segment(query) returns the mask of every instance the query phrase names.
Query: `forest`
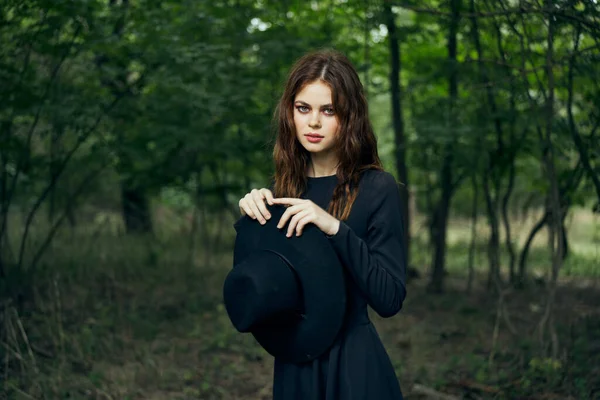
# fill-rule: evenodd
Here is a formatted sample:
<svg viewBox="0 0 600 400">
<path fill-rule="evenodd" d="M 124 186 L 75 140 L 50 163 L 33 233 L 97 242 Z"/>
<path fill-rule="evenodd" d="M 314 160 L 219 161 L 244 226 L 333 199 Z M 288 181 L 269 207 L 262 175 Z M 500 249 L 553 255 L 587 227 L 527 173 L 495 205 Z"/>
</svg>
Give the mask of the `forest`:
<svg viewBox="0 0 600 400">
<path fill-rule="evenodd" d="M 252 189 L 266 187 L 273 174 L 274 112 L 290 66 L 306 52 L 327 47 L 345 53 L 360 73 L 383 165 L 399 182 L 409 258 L 407 297 L 401 312 L 390 319 L 372 315 L 407 399 L 600 399 L 600 43 L 600 6 L 596 0 L 166 0 L 1 0 L 0 15 L 0 399 L 270 399 L 274 361 L 249 334 L 238 334 L 227 317 L 222 298 L 223 281 L 231 266 L 239 199 Z"/>
</svg>

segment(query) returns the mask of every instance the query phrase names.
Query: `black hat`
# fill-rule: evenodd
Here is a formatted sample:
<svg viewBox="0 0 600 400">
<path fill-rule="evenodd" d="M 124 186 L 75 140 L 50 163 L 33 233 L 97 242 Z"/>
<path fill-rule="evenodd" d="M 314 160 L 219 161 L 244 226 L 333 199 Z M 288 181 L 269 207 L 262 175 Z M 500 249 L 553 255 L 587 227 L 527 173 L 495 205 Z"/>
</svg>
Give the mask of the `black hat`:
<svg viewBox="0 0 600 400">
<path fill-rule="evenodd" d="M 313 224 L 306 225 L 301 236 L 286 237 L 287 226 L 279 230 L 277 225 L 286 208 L 280 205 L 268 206 L 271 217 L 264 225 L 246 216 L 237 221 L 234 226 L 237 232 L 235 241 L 233 267 L 225 279 L 223 291 L 225 308 L 235 328 L 241 332 L 251 332 L 260 345 L 271 355 L 286 362 L 298 362 L 309 361 L 324 353 L 332 344 L 342 325 L 345 311 L 346 297 L 345 282 L 341 262 L 322 231 Z"/>
</svg>

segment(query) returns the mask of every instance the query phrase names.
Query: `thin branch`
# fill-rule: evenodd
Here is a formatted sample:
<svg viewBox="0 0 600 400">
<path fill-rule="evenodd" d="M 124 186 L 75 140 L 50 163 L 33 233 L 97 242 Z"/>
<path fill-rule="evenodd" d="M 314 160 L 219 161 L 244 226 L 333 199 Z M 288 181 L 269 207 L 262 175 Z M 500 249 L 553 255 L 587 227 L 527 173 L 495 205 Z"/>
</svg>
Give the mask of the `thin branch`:
<svg viewBox="0 0 600 400">
<path fill-rule="evenodd" d="M 530 8 L 520 7 L 518 8 L 506 8 L 502 11 L 460 13 L 460 17 L 477 18 L 488 18 L 492 17 L 520 15 L 520 16 L 537 14 L 545 16 L 545 15 L 550 14 L 562 17 L 576 21 L 589 28 L 592 30 L 599 30 L 598 24 L 594 21 L 589 21 L 580 17 L 580 16 L 562 11 L 543 9 L 545 8 Z M 392 4 L 397 7 L 402 8 L 419 13 L 446 17 L 450 17 L 453 15 L 449 12 L 441 11 L 437 9 L 416 7 L 409 4 L 399 4 Z"/>
<path fill-rule="evenodd" d="M 44 101 L 50 92 L 50 90 L 60 70 L 72 48 L 81 27 L 80 24 L 74 34 L 70 44 L 66 50 L 62 55 L 59 61 L 55 66 L 48 81 L 41 99 L 42 99 L 36 112 L 35 116 L 28 133 L 27 134 L 25 153 L 29 151 L 32 139 L 43 109 L 46 102 Z M 19 159 L 14 177 L 11 183 L 11 188 L 9 193 L 12 195 L 22 168 L 26 161 L 23 160 L 28 157 L 24 157 Z"/>
<path fill-rule="evenodd" d="M 575 118 L 573 112 L 574 73 L 576 57 L 572 56 L 569 62 L 569 66 L 567 72 L 567 91 L 568 95 L 566 107 L 567 111 L 569 129 L 574 143 L 580 154 L 580 159 L 585 170 L 588 174 L 593 183 L 599 201 L 600 203 L 600 180 L 594 170 L 590 163 L 588 153 L 586 147 L 581 138 L 581 136 L 575 122 Z M 579 26 L 574 35 L 574 50 L 577 50 L 580 43 L 581 31 Z"/>
<path fill-rule="evenodd" d="M 40 118 L 42 109 L 43 109 L 46 101 L 41 101 L 35 115 L 34 119 L 27 135 L 25 148 L 21 155 L 17 164 L 15 173 L 11 181 L 10 188 L 6 193 L 6 197 L 2 199 L 2 218 L 3 216 L 2 225 L 0 228 L 0 233 L 4 233 L 5 226 L 7 223 L 7 215 L 11 200 L 14 194 L 18 179 L 29 156 L 28 154 L 23 154 L 29 152 L 32 138 Z M 55 67 L 52 72 L 41 99 L 45 99 L 48 95 L 61 67 L 69 54 L 78 35 L 81 25 L 78 25 L 70 44 Z"/>
<path fill-rule="evenodd" d="M 94 123 L 87 131 L 80 135 L 77 141 L 58 167 L 49 184 L 45 188 L 31 209 L 26 220 L 24 233 L 21 241 L 18 262 L 18 266 L 21 266 L 23 261 L 25 246 L 29 231 L 30 226 L 37 211 L 52 189 L 65 169 L 71 158 L 84 142 L 88 139 L 92 132 L 94 132 L 104 116 L 117 104 L 121 97 L 116 97 L 110 105 L 105 108 L 104 112 L 99 115 Z"/>
<path fill-rule="evenodd" d="M 6 168 L 8 164 L 8 156 L 5 157 L 0 146 L 0 157 L 2 160 L 2 176 L 0 176 L 2 186 L 0 189 L 0 218 L 2 218 L 2 223 L 0 226 L 0 249 L 2 246 L 2 242 L 8 221 L 7 220 L 8 211 L 14 185 L 11 185 L 11 189 L 7 190 L 8 175 L 6 172 Z M 32 49 L 31 41 L 25 54 L 23 65 L 19 73 L 17 81 L 13 91 L 18 89 L 22 83 L 30 62 Z M 0 132 L 1 142 L 7 141 L 11 135 L 12 125 L 14 119 L 18 108 L 13 106 L 11 114 L 7 120 L 5 130 Z M 45 21 L 47 16 L 47 12 L 44 12 L 37 31 L 33 35 L 33 39 L 35 39 L 41 30 L 41 27 Z"/>
<path fill-rule="evenodd" d="M 94 170 L 85 177 L 75 191 L 69 195 L 69 202 L 68 202 L 62 215 L 56 220 L 42 245 L 38 249 L 31 263 L 30 268 L 34 268 L 41 257 L 51 242 L 62 223 L 68 214 L 68 209 L 74 204 L 76 199 L 80 196 L 84 188 L 102 171 L 109 165 L 109 162 L 105 162 L 98 168 Z"/>
<path fill-rule="evenodd" d="M 532 46 L 531 41 L 530 42 L 531 36 L 527 30 L 527 25 L 525 20 L 524 15 L 521 14 L 520 16 L 523 33 L 522 37 L 526 40 L 526 48 L 531 50 Z M 533 73 L 538 83 L 540 92 L 546 103 L 549 100 L 547 95 L 541 79 L 538 73 L 539 68 L 534 68 Z M 529 56 L 529 62 L 532 63 L 531 56 L 531 52 L 526 52 Z"/>
<path fill-rule="evenodd" d="M 594 50 L 600 49 L 600 43 L 590 46 L 580 50 L 565 53 L 563 57 L 554 60 L 554 65 L 560 65 L 564 63 L 568 63 L 571 59 L 584 53 Z M 483 58 L 479 60 L 475 60 L 470 58 L 466 58 L 464 62 L 475 62 L 479 61 L 487 63 L 492 63 L 501 66 L 516 70 L 521 71 L 521 66 L 514 65 L 506 62 L 500 59 L 489 59 Z M 546 68 L 546 64 L 528 69 L 527 68 L 524 72 L 528 73 L 545 68 Z"/>
</svg>

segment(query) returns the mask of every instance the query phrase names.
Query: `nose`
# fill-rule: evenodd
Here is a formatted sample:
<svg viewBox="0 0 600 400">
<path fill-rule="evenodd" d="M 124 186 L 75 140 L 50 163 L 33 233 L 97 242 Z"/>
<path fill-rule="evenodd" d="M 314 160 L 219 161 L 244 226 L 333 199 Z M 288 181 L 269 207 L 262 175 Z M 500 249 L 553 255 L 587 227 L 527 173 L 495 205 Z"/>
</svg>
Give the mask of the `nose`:
<svg viewBox="0 0 600 400">
<path fill-rule="evenodd" d="M 309 126 L 312 128 L 321 128 L 320 117 L 318 110 L 317 112 L 313 112 L 309 121 Z"/>
</svg>

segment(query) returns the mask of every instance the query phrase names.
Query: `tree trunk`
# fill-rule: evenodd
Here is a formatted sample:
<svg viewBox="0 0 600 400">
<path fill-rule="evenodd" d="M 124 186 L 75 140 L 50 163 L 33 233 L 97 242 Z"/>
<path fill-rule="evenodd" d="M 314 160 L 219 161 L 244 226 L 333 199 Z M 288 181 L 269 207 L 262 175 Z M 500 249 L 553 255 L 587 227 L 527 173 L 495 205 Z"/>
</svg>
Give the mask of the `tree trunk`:
<svg viewBox="0 0 600 400">
<path fill-rule="evenodd" d="M 502 61 L 505 66 L 504 70 L 506 78 L 509 82 L 510 90 L 509 102 L 510 106 L 509 129 L 509 133 L 511 152 L 510 150 L 508 159 L 504 162 L 508 163 L 509 173 L 507 186 L 502 201 L 502 215 L 505 232 L 505 244 L 509 254 L 509 270 L 510 282 L 514 285 L 516 277 L 515 269 L 516 253 L 512 240 L 510 221 L 508 209 L 509 202 L 513 192 L 515 176 L 515 164 L 519 148 L 526 136 L 528 129 L 523 129 L 519 139 L 516 134 L 517 124 L 517 118 L 518 112 L 515 98 L 519 90 L 516 86 L 512 71 L 506 52 L 502 43 L 502 30 L 497 22 L 493 22 L 497 36 L 497 47 Z"/>
<path fill-rule="evenodd" d="M 188 267 L 195 267 L 196 253 L 196 245 L 199 228 L 200 225 L 199 220 L 199 212 L 201 204 L 203 198 L 202 187 L 202 173 L 203 168 L 201 166 L 195 173 L 195 180 L 197 184 L 196 190 L 194 194 L 194 198 L 190 234 L 189 240 L 189 244 Z M 200 242 L 204 241 L 200 237 Z"/>
<path fill-rule="evenodd" d="M 120 183 L 121 187 L 121 196 L 123 217 L 127 234 L 148 233 L 152 231 L 152 223 L 150 214 L 149 203 L 145 189 L 128 178 L 123 178 Z M 117 98 L 123 95 L 123 91 L 128 85 L 127 81 L 129 73 L 125 62 L 117 57 L 113 58 L 104 52 L 96 55 L 96 65 L 101 73 L 101 83 Z M 119 2 L 115 0 L 110 0 L 109 5 L 116 18 L 113 28 L 114 37 L 121 40 L 125 33 L 127 11 L 129 7 L 129 0 L 123 0 Z M 126 169 L 133 169 L 131 160 L 125 153 L 117 150 L 123 170 L 118 172 L 131 172 Z M 105 64 L 116 72 L 116 76 L 103 77 L 101 68 L 105 68 Z M 117 149 L 122 146 L 123 135 L 118 135 Z"/>
<path fill-rule="evenodd" d="M 121 183 L 122 207 L 123 217 L 127 234 L 148 233 L 152 232 L 152 225 L 149 202 L 146 193 L 140 188 L 132 185 L 125 181 Z"/>
<path fill-rule="evenodd" d="M 511 283 L 515 283 L 515 264 L 516 256 L 512 240 L 510 221 L 508 209 L 509 200 L 513 190 L 515 173 L 515 163 L 516 155 L 514 151 L 510 159 L 509 176 L 506 191 L 502 200 L 502 217 L 505 234 L 505 245 L 509 255 L 509 279 Z"/>
<path fill-rule="evenodd" d="M 526 281 L 526 264 L 528 252 L 535 237 L 548 221 L 550 217 L 550 214 L 547 208 L 546 208 L 542 217 L 532 228 L 529 234 L 519 257 L 518 268 L 513 284 L 518 287 L 523 287 Z M 568 249 L 568 242 L 566 230 L 564 224 L 569 204 L 565 203 L 564 207 L 562 224 L 562 234 L 563 252 L 562 259 L 565 260 Z"/>
<path fill-rule="evenodd" d="M 431 279 L 428 289 L 432 292 L 437 293 L 442 293 L 444 288 L 445 263 L 447 228 L 452 189 L 451 178 L 451 158 L 447 156 L 444 163 L 445 167 L 442 171 L 442 194 L 435 213 L 434 237 L 434 255 Z"/>
<path fill-rule="evenodd" d="M 0 241 L 0 277 L 3 281 L 6 277 L 6 274 L 5 269 L 6 271 L 5 263 L 4 258 L 5 260 L 5 257 L 3 253 L 3 247 Z"/>
<path fill-rule="evenodd" d="M 472 289 L 472 285 L 474 277 L 474 257 L 476 246 L 476 240 L 477 236 L 476 232 L 478 213 L 478 207 L 479 187 L 477 183 L 476 174 L 472 174 L 473 199 L 471 221 L 471 242 L 469 247 L 468 264 L 468 275 L 466 291 L 467 293 L 471 293 Z"/>
<path fill-rule="evenodd" d="M 63 130 L 62 126 L 55 125 L 51 131 L 49 136 L 50 140 L 49 147 L 50 156 L 49 175 L 49 182 L 53 179 L 57 172 L 59 160 L 59 139 L 62 134 Z M 51 226 L 54 221 L 56 204 L 57 202 L 57 191 L 56 185 L 53 185 L 49 193 L 48 221 Z"/>
<path fill-rule="evenodd" d="M 6 250 L 4 246 L 9 244 L 8 240 L 5 236 L 8 231 L 7 224 L 8 226 L 8 212 L 9 206 L 7 190 L 7 181 L 8 175 L 6 167 L 7 165 L 7 156 L 5 156 L 0 147 L 0 278 L 6 278 L 6 270 L 5 261 L 6 257 L 5 252 Z"/>
<path fill-rule="evenodd" d="M 541 137 L 543 148 L 543 162 L 545 173 L 550 184 L 549 194 L 550 217 L 548 222 L 549 234 L 549 245 L 551 252 L 551 276 L 548 286 L 546 306 L 538 327 L 542 356 L 546 356 L 546 330 L 549 331 L 551 346 L 551 356 L 557 359 L 559 348 L 558 338 L 554 324 L 554 305 L 556 294 L 556 285 L 559 272 L 562 265 L 563 244 L 562 213 L 559 188 L 554 161 L 554 153 L 551 138 L 553 125 L 554 103 L 554 75 L 553 71 L 554 45 L 554 16 L 551 12 L 548 19 L 548 27 L 546 61 L 546 71 L 548 79 L 548 94 L 546 104 L 546 116 L 545 135 Z M 545 5 L 549 11 L 553 9 L 553 2 L 546 0 Z"/>
<path fill-rule="evenodd" d="M 563 262 L 565 260 L 568 254 L 569 249 L 569 245 L 567 233 L 565 225 L 565 221 L 567 214 L 568 209 L 567 211 L 566 207 L 563 211 L 561 226 L 562 234 L 562 250 L 563 248 L 562 258 Z"/>
<path fill-rule="evenodd" d="M 406 253 L 406 264 L 408 267 L 410 260 L 410 218 L 409 207 L 410 197 L 406 161 L 406 140 L 404 126 L 402 107 L 401 66 L 401 48 L 399 40 L 399 36 L 395 21 L 395 17 L 390 5 L 389 0 L 385 2 L 384 9 L 389 38 L 391 71 L 389 77 L 391 90 L 392 112 L 393 125 L 394 129 L 396 167 L 401 184 L 401 210 L 403 218 L 404 228 L 404 237 Z"/>
<path fill-rule="evenodd" d="M 535 236 L 543 227 L 547 223 L 548 217 L 548 212 L 546 209 L 543 216 L 534 226 L 530 232 L 528 236 L 522 251 L 520 255 L 518 268 L 517 285 L 522 287 L 526 281 L 526 262 L 528 253 L 532 243 Z"/>
<path fill-rule="evenodd" d="M 474 0 L 471 0 L 470 5 L 472 30 L 473 38 L 478 59 L 478 67 L 480 76 L 480 80 L 486 89 L 486 102 L 490 113 L 493 117 L 494 125 L 496 136 L 497 147 L 486 152 L 487 154 L 487 164 L 485 167 L 483 177 L 484 192 L 486 203 L 486 209 L 491 232 L 488 242 L 489 271 L 487 285 L 488 288 L 493 287 L 494 279 L 500 279 L 500 240 L 498 218 L 498 210 L 497 203 L 501 188 L 503 147 L 504 149 L 502 122 L 499 117 L 497 111 L 497 105 L 490 85 L 486 68 L 483 62 L 483 51 L 481 45 Z M 490 189 L 490 180 L 494 185 L 493 193 Z M 484 111 L 486 107 L 482 107 Z"/>
<path fill-rule="evenodd" d="M 489 182 L 489 169 L 484 172 L 483 180 L 484 198 L 485 198 L 488 221 L 490 228 L 490 235 L 488 239 L 488 244 L 487 248 L 489 265 L 487 284 L 488 289 L 494 287 L 494 281 L 500 278 L 499 269 L 500 260 L 499 257 L 499 227 L 495 201 L 496 197 L 491 194 Z"/>
<path fill-rule="evenodd" d="M 461 0 L 450 0 L 451 15 L 449 26 L 447 46 L 448 52 L 448 66 L 450 70 L 448 82 L 449 86 L 448 132 L 451 136 L 444 147 L 443 154 L 442 170 L 440 172 L 441 197 L 435 214 L 435 225 L 434 258 L 431 278 L 428 289 L 435 293 L 443 293 L 443 280 L 445 272 L 446 237 L 451 197 L 454 189 L 452 172 L 454 140 L 454 130 L 456 126 L 456 104 L 458 97 L 457 43 L 457 35 L 460 17 Z"/>
</svg>

